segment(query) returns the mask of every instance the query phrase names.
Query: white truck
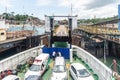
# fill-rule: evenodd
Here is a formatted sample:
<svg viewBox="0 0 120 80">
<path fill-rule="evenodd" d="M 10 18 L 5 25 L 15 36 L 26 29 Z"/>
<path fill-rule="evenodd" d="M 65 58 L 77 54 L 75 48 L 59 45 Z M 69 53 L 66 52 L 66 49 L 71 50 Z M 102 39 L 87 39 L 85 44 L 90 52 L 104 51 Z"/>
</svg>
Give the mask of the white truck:
<svg viewBox="0 0 120 80">
<path fill-rule="evenodd" d="M 44 54 L 41 54 L 37 57 L 36 57 L 32 65 L 28 71 L 26 72 L 24 80 L 27 80 L 28 77 L 33 75 L 40 76 L 41 78 L 41 76 L 45 71 L 48 67 L 49 55 L 50 54 L 45 53 L 47 54 L 42 53 Z"/>
</svg>

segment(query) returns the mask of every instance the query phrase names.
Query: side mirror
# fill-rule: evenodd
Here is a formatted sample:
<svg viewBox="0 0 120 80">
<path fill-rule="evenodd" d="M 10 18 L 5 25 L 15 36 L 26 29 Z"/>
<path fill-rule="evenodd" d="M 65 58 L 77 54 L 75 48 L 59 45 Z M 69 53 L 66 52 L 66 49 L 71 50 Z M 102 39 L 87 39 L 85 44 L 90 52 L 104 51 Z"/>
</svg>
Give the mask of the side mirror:
<svg viewBox="0 0 120 80">
<path fill-rule="evenodd" d="M 78 72 L 74 75 L 76 75 L 77 78 L 78 76 Z"/>
<path fill-rule="evenodd" d="M 66 68 L 65 66 L 65 70 L 69 70 Z"/>
<path fill-rule="evenodd" d="M 43 70 L 43 67 L 41 65 L 41 70 Z"/>
<path fill-rule="evenodd" d="M 77 73 L 76 76 L 77 77 L 78 77 Z"/>
</svg>

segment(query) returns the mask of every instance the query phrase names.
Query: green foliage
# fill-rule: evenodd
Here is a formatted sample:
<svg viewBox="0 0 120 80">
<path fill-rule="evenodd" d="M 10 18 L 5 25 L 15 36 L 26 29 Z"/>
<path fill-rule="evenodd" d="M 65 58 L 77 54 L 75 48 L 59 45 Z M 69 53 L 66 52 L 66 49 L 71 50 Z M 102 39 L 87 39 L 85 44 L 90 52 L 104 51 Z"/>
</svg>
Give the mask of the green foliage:
<svg viewBox="0 0 120 80">
<path fill-rule="evenodd" d="M 27 15 L 20 15 L 18 14 L 14 16 L 14 20 L 20 21 L 24 21 L 28 19 L 29 16 Z"/>
<path fill-rule="evenodd" d="M 80 19 L 78 20 L 78 24 L 83 23 L 97 23 L 107 21 L 115 19 L 118 19 L 118 16 L 112 16 L 114 17 L 101 18 L 89 19 Z"/>
<path fill-rule="evenodd" d="M 6 20 L 10 20 L 21 21 L 25 21 L 30 18 L 34 19 L 38 19 L 39 18 L 27 15 L 18 14 L 14 15 L 14 12 L 10 12 L 12 13 L 4 13 L 0 16 L 3 16 Z"/>
<path fill-rule="evenodd" d="M 60 26 L 56 24 L 54 27 L 54 29 L 56 29 Z"/>
</svg>

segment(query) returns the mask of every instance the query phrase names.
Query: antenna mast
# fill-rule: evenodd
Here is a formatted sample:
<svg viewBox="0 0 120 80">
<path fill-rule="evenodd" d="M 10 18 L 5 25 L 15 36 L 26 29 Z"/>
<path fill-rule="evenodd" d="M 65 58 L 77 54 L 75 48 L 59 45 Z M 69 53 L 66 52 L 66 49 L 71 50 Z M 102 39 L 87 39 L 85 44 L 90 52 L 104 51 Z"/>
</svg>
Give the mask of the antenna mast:
<svg viewBox="0 0 120 80">
<path fill-rule="evenodd" d="M 72 3 L 71 6 L 71 17 L 72 15 L 73 10 L 72 12 L 73 9 L 72 8 Z"/>
<path fill-rule="evenodd" d="M 7 13 L 7 5 L 5 8 L 5 12 Z"/>
</svg>

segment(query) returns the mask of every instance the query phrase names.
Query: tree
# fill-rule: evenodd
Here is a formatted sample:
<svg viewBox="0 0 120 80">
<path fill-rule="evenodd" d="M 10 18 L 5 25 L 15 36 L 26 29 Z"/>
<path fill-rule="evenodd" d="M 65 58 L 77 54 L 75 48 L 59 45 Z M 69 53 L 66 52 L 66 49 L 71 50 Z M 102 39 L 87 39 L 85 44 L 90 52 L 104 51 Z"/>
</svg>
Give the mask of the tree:
<svg viewBox="0 0 120 80">
<path fill-rule="evenodd" d="M 79 25 L 81 23 L 94 23 L 92 24 L 97 23 L 107 21 L 115 19 L 118 19 L 118 15 L 116 15 L 116 16 L 104 18 L 100 18 L 88 19 L 79 19 L 78 21 Z"/>
</svg>

